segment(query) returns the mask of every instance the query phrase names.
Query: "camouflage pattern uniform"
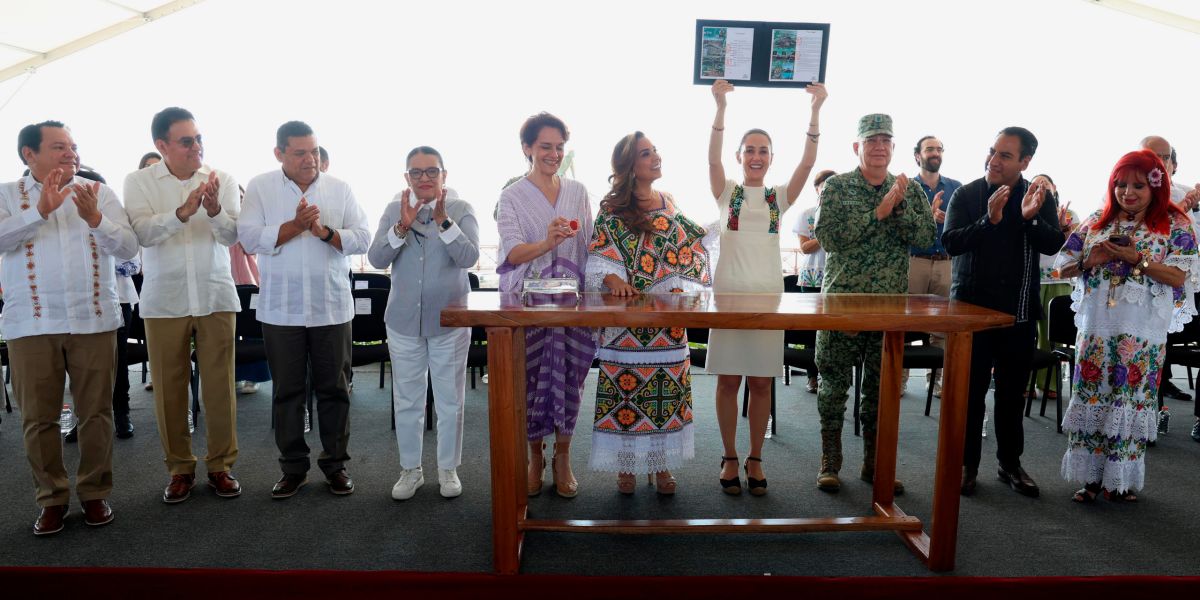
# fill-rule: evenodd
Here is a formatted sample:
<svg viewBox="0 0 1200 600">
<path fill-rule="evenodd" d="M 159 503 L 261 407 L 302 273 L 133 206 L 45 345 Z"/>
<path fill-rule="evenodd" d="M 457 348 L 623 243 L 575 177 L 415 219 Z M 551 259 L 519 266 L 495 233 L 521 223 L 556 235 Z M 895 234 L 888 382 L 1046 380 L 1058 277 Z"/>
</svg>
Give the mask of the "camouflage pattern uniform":
<svg viewBox="0 0 1200 600">
<path fill-rule="evenodd" d="M 879 190 L 867 182 L 860 169 L 829 178 L 825 183 L 814 233 L 827 254 L 822 293 L 855 293 L 900 294 L 908 293 L 909 247 L 927 247 L 933 244 L 936 228 L 926 196 L 916 180 L 910 180 L 903 200 L 897 204 L 893 213 L 881 222 L 876 219 L 875 210 L 897 179 L 889 173 Z M 863 478 L 873 475 L 877 404 L 880 380 L 882 332 L 845 333 L 836 331 L 818 331 L 815 360 L 822 377 L 817 393 L 822 435 L 822 473 L 837 474 L 841 467 L 841 432 L 854 365 L 864 363 L 860 412 L 865 452 Z"/>
</svg>

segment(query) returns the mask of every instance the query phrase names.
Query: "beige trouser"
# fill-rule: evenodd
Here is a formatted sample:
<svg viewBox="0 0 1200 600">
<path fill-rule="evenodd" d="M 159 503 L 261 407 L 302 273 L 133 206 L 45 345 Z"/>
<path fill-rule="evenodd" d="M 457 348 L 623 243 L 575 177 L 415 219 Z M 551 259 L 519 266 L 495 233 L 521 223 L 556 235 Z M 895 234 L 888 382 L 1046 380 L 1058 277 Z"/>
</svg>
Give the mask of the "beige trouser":
<svg viewBox="0 0 1200 600">
<path fill-rule="evenodd" d="M 190 409 L 190 386 L 192 341 L 194 337 L 200 383 L 200 395 L 206 420 L 207 472 L 229 471 L 236 461 L 238 450 L 236 435 L 236 404 L 234 388 L 234 360 L 235 312 L 219 312 L 200 317 L 148 318 L 144 319 L 159 433 L 165 456 L 164 461 L 171 475 L 195 473 L 197 460 L 192 451 L 192 437 L 187 424 L 187 414 Z"/>
<path fill-rule="evenodd" d="M 13 389 L 22 414 L 24 443 L 35 484 L 37 505 L 44 507 L 69 504 L 69 480 L 63 460 L 63 449 L 59 422 L 63 403 L 63 390 L 68 376 L 78 426 L 79 464 L 76 477 L 76 493 L 81 501 L 109 498 L 112 487 L 112 443 L 114 431 L 111 401 L 115 374 L 115 331 L 93 334 L 56 334 L 28 336 L 9 341 Z"/>
<path fill-rule="evenodd" d="M 944 297 L 949 297 L 951 286 L 951 260 L 936 260 L 915 256 L 910 256 L 908 294 L 933 294 Z M 945 348 L 945 335 L 933 333 L 930 337 L 930 345 L 939 348 Z"/>
</svg>

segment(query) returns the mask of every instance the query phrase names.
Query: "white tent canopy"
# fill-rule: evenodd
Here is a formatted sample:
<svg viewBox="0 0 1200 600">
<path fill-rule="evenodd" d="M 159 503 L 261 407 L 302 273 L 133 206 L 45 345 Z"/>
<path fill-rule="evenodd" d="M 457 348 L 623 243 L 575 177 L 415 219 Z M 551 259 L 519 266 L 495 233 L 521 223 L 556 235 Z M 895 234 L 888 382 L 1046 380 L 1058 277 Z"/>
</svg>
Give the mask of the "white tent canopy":
<svg viewBox="0 0 1200 600">
<path fill-rule="evenodd" d="M 204 0 L 177 0 L 165 3 L 161 0 L 57 0 L 50 2 L 35 0 L 0 0 L 0 69 L 0 82 L 34 71 L 41 66 L 79 51 L 135 28 L 199 3 Z"/>
</svg>

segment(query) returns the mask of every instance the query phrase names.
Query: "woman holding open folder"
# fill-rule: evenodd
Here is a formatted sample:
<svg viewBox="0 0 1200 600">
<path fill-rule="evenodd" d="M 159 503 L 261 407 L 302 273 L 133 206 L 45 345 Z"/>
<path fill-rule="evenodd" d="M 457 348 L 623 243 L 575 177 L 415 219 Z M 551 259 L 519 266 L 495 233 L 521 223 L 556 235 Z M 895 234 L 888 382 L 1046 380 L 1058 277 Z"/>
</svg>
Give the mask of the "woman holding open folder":
<svg viewBox="0 0 1200 600">
<path fill-rule="evenodd" d="M 811 97 L 811 110 L 802 159 L 785 185 L 766 187 L 765 179 L 773 158 L 773 143 L 768 133 L 760 129 L 751 129 L 742 136 L 735 156 L 742 169 L 742 183 L 727 179 L 722 159 L 722 151 L 726 97 L 735 87 L 725 80 L 718 80 L 711 86 L 717 109 L 711 131 L 708 158 L 711 191 L 720 209 L 720 255 L 714 277 L 714 293 L 781 293 L 783 289 L 779 236 L 782 215 L 798 198 L 815 163 L 819 138 L 818 115 L 827 93 L 823 84 L 811 82 L 806 89 Z M 761 452 L 770 411 L 770 396 L 773 379 L 783 370 L 783 331 L 729 330 L 713 329 L 710 334 L 706 371 L 717 375 L 716 408 L 724 451 L 719 479 L 724 493 L 741 494 L 736 443 L 737 411 L 737 394 L 744 376 L 749 388 L 750 447 L 744 468 L 749 492 L 754 495 L 765 495 L 767 483 L 762 467 Z"/>
</svg>

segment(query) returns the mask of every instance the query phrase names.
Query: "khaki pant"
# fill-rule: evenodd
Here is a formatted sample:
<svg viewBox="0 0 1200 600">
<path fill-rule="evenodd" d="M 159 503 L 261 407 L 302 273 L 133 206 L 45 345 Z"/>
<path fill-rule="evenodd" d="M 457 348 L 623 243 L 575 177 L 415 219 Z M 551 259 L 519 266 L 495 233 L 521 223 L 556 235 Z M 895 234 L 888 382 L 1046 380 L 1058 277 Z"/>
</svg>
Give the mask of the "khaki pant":
<svg viewBox="0 0 1200 600">
<path fill-rule="evenodd" d="M 951 260 L 933 260 L 916 256 L 910 256 L 908 294 L 932 294 L 949 298 L 952 279 Z M 941 334 L 930 334 L 930 346 L 945 349 L 945 337 Z M 907 369 L 904 376 L 907 381 Z"/>
<path fill-rule="evenodd" d="M 59 334 L 28 336 L 9 341 L 13 389 L 22 414 L 24 443 L 35 484 L 37 505 L 44 507 L 69 504 L 69 480 L 64 463 L 59 421 L 63 404 L 64 386 L 69 375 L 74 414 L 78 423 L 78 440 L 80 459 L 76 477 L 76 493 L 81 501 L 109 498 L 112 487 L 112 443 L 114 431 L 111 401 L 114 381 L 116 333 L 111 331 L 95 334 Z"/>
<path fill-rule="evenodd" d="M 230 470 L 236 461 L 238 453 L 236 433 L 236 404 L 234 386 L 234 360 L 235 312 L 218 312 L 206 316 L 170 318 L 145 318 L 145 327 L 159 433 L 165 456 L 164 461 L 171 475 L 195 473 L 197 460 L 192 451 L 192 437 L 187 425 L 187 414 L 190 409 L 190 386 L 192 341 L 194 337 L 200 383 L 200 395 L 206 420 L 206 468 L 209 473 Z"/>
</svg>

